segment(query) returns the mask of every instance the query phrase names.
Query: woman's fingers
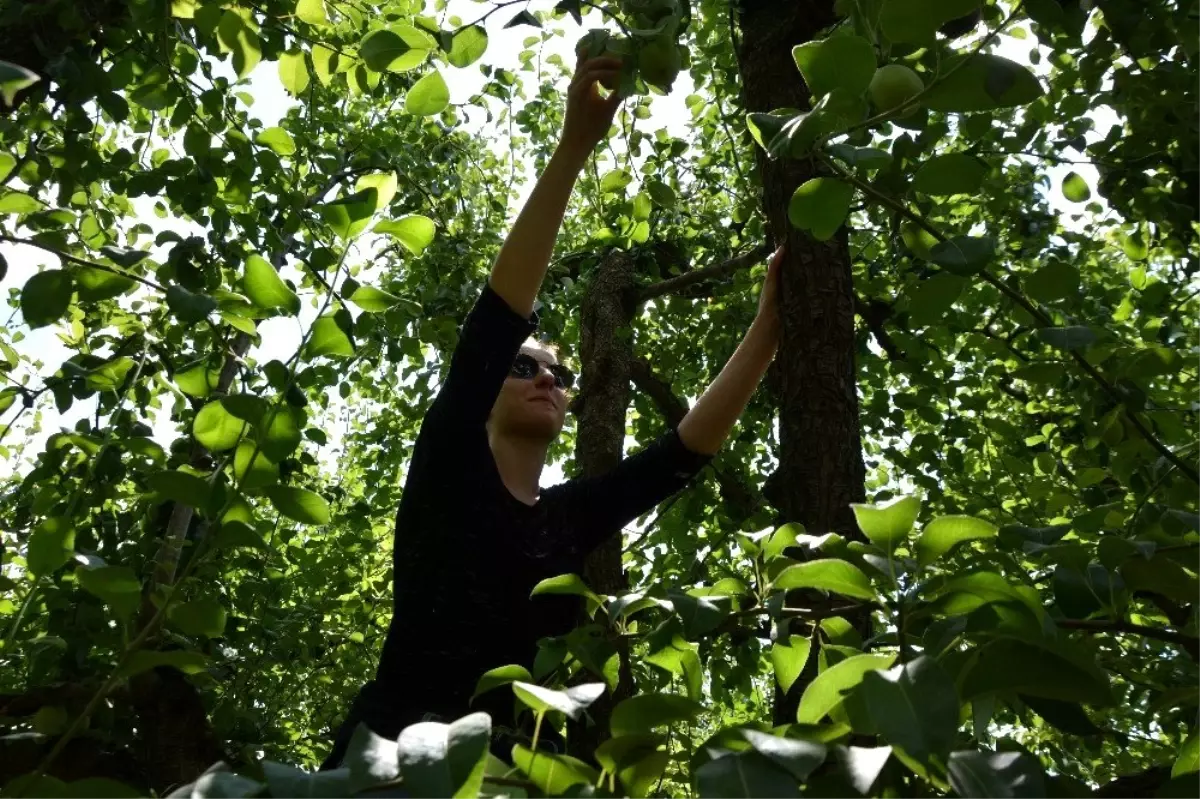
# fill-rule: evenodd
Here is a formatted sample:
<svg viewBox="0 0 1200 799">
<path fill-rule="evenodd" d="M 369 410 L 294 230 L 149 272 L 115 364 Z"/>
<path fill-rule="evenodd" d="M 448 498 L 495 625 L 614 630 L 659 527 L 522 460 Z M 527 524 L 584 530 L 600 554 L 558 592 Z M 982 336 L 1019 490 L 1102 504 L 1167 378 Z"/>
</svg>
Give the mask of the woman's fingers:
<svg viewBox="0 0 1200 799">
<path fill-rule="evenodd" d="M 581 74 L 571 86 L 568 91 L 572 94 L 588 93 L 594 83 L 599 82 L 607 86 L 614 86 L 620 81 L 620 69 L 593 69 Z"/>
</svg>

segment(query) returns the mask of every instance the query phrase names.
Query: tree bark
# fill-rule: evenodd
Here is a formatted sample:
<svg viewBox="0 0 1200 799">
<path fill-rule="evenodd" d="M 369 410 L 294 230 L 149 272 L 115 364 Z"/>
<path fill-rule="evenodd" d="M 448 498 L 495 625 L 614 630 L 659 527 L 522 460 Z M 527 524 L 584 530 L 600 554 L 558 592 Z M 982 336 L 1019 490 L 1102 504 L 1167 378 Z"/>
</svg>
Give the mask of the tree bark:
<svg viewBox="0 0 1200 799">
<path fill-rule="evenodd" d="M 851 265 L 845 228 L 828 242 L 818 242 L 788 223 L 787 207 L 796 188 L 819 173 L 811 160 L 772 160 L 757 146 L 754 152 L 762 184 L 763 206 L 770 230 L 787 248 L 781 276 L 782 338 L 777 358 L 780 408 L 780 452 L 774 497 L 783 521 L 802 523 L 811 534 L 833 531 L 853 537 L 858 532 L 849 503 L 863 501 L 865 472 L 861 447 L 854 355 L 855 321 Z M 809 93 L 790 52 L 795 45 L 809 41 L 836 21 L 832 0 L 741 0 L 739 21 L 741 35 L 737 55 L 746 112 L 766 112 L 783 107 L 802 109 L 810 107 Z M 786 698 L 776 698 L 776 721 L 794 721 L 796 704 L 806 682 L 802 675 Z"/>
<path fill-rule="evenodd" d="M 636 304 L 634 293 L 634 260 L 628 252 L 612 251 L 603 258 L 584 299 L 581 311 L 581 372 L 576 459 L 583 477 L 596 476 L 613 470 L 622 459 L 633 357 L 629 327 Z M 575 725 L 570 729 L 570 747 L 573 754 L 589 759 L 596 746 L 607 737 L 608 718 L 616 704 L 632 694 L 633 688 L 626 643 L 618 640 L 617 645 L 621 662 L 620 675 L 616 691 L 604 694 L 589 710 L 593 722 L 591 726 Z M 616 535 L 592 553 L 585 564 L 585 581 L 599 594 L 618 594 L 628 589 L 628 583 L 622 564 L 622 539 Z"/>
</svg>

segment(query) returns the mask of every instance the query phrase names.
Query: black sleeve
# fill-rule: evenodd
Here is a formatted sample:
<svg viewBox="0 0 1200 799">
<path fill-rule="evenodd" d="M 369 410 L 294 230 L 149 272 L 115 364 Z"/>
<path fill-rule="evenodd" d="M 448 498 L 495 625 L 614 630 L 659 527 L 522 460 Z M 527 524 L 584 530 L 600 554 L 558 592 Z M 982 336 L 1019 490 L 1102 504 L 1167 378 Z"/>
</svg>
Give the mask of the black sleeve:
<svg viewBox="0 0 1200 799">
<path fill-rule="evenodd" d="M 421 450 L 452 453 L 455 447 L 477 439 L 484 433 L 486 421 L 522 343 L 537 330 L 538 322 L 537 313 L 527 319 L 516 312 L 486 283 L 484 288 L 466 319 L 445 380 L 423 421 L 417 444 Z"/>
<path fill-rule="evenodd" d="M 609 473 L 592 478 L 576 478 L 560 486 L 561 496 L 573 535 L 568 545 L 584 556 L 631 522 L 686 486 L 697 473 L 712 460 L 711 456 L 693 452 L 686 447 L 674 428 L 643 449 L 625 459 Z"/>
</svg>

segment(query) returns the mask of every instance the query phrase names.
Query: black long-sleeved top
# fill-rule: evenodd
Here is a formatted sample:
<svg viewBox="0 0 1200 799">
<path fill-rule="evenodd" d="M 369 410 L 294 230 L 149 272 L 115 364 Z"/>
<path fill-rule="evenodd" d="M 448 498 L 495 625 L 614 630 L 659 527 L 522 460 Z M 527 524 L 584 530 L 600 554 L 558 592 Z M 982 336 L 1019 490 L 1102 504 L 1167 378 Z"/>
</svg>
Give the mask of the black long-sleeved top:
<svg viewBox="0 0 1200 799">
<path fill-rule="evenodd" d="M 335 765 L 353 728 L 362 720 L 377 734 L 394 739 L 403 728 L 431 714 L 449 721 L 478 709 L 489 710 L 497 722 L 506 722 L 512 715 L 512 692 L 495 691 L 467 705 L 479 677 L 490 668 L 511 663 L 531 665 L 540 638 L 568 633 L 576 621 L 579 605 L 575 597 L 529 595 L 540 580 L 565 573 L 581 573 L 585 557 L 602 542 L 684 486 L 710 459 L 687 449 L 673 429 L 605 475 L 571 480 L 542 491 L 533 507 L 514 498 L 503 483 L 488 444 L 485 423 L 522 343 L 537 328 L 537 315 L 525 320 L 489 287 L 485 287 L 465 323 L 446 378 L 420 429 L 397 515 L 394 548 L 394 612 L 375 679 L 362 688 L 327 765 Z"/>
</svg>

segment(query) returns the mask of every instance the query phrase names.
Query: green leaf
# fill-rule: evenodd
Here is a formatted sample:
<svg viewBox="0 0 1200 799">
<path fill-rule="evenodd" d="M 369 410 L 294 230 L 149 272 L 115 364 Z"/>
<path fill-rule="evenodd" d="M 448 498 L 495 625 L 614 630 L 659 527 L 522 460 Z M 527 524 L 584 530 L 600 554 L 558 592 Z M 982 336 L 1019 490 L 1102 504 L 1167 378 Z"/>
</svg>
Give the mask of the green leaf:
<svg viewBox="0 0 1200 799">
<path fill-rule="evenodd" d="M 953 153 L 933 157 L 920 166 L 914 176 L 912 185 L 915 190 L 930 195 L 974 194 L 979 190 L 988 171 L 988 166 L 977 157 L 963 153 Z"/>
<path fill-rule="evenodd" d="M 15 157 L 8 153 L 0 153 L 0 181 L 7 179 L 12 170 L 16 165 L 17 161 Z M 0 275 L 1 280 L 3 275 Z"/>
<path fill-rule="evenodd" d="M 249 429 L 245 421 L 234 416 L 226 408 L 221 400 L 214 400 L 205 405 L 196 415 L 192 428 L 193 435 L 199 443 L 212 452 L 218 452 L 234 448 Z"/>
<path fill-rule="evenodd" d="M 902 497 L 887 504 L 873 505 L 856 503 L 851 505 L 859 528 L 873 544 L 889 553 L 893 551 L 904 542 L 912 530 L 921 507 L 921 501 L 914 496 Z"/>
<path fill-rule="evenodd" d="M 512 762 L 547 796 L 564 796 L 573 786 L 594 784 L 599 780 L 599 775 L 594 768 L 571 756 L 554 754 L 540 750 L 536 752 L 518 744 L 512 748 Z"/>
<path fill-rule="evenodd" d="M 175 374 L 175 382 L 183 393 L 198 398 L 207 398 L 211 392 L 217 388 L 219 379 L 219 371 L 210 369 L 203 365 L 199 365 Z"/>
<path fill-rule="evenodd" d="M 307 23 L 311 25 L 324 27 L 329 25 L 329 20 L 325 9 L 324 0 L 298 0 L 295 11 L 295 16 Z"/>
<path fill-rule="evenodd" d="M 380 289 L 370 286 L 359 286 L 347 299 L 361 309 L 368 312 L 375 313 L 385 312 L 399 302 L 400 298 Z"/>
<path fill-rule="evenodd" d="M 74 281 L 79 300 L 86 302 L 97 302 L 117 297 L 130 291 L 138 284 L 131 278 L 100 269 L 89 267 L 79 267 L 74 270 Z"/>
<path fill-rule="evenodd" d="M 676 589 L 671 589 L 668 593 L 668 600 L 682 621 L 684 636 L 689 639 L 699 638 L 715 629 L 729 613 L 728 603 L 724 597 L 697 597 Z"/>
<path fill-rule="evenodd" d="M 197 652 L 182 650 L 160 651 L 138 650 L 132 654 L 117 672 L 123 677 L 128 678 L 145 671 L 159 667 L 168 667 L 176 669 L 186 674 L 194 674 L 202 671 L 207 668 L 209 661 L 205 656 Z"/>
<path fill-rule="evenodd" d="M 1148 559 L 1141 557 L 1131 557 L 1120 566 L 1120 573 L 1130 591 L 1143 591 L 1160 595 L 1185 604 L 1192 604 L 1200 593 L 1200 583 L 1194 570 L 1190 570 L 1165 555 L 1157 554 Z"/>
<path fill-rule="evenodd" d="M 879 23 L 888 40 L 895 43 L 931 44 L 939 28 L 946 23 L 975 11 L 979 6 L 981 0 L 884 0 L 879 16 Z"/>
<path fill-rule="evenodd" d="M 1083 326 L 1067 326 L 1063 327 L 1040 328 L 1036 331 L 1038 337 L 1048 345 L 1057 349 L 1069 351 L 1082 350 L 1091 346 L 1096 341 L 1097 336 L 1090 328 Z"/>
<path fill-rule="evenodd" d="M 1022 752 L 990 752 L 970 750 L 950 753 L 948 763 L 949 779 L 954 790 L 960 797 L 1046 797 L 1047 793 L 1043 774 L 1037 760 Z"/>
<path fill-rule="evenodd" d="M 999 529 L 988 522 L 964 515 L 950 515 L 936 518 L 926 525 L 916 543 L 916 554 L 921 565 L 928 565 L 950 551 L 962 542 L 996 537 Z"/>
<path fill-rule="evenodd" d="M 67 518 L 60 517 L 51 517 L 38 524 L 31 533 L 27 545 L 27 567 L 32 574 L 39 577 L 49 575 L 68 562 L 74 554 L 75 530 Z"/>
<path fill-rule="evenodd" d="M 772 585 L 775 590 L 790 590 L 804 588 L 819 589 L 854 598 L 871 601 L 879 598 L 865 573 L 855 565 L 843 560 L 832 558 L 814 560 L 789 566 L 781 572 Z"/>
<path fill-rule="evenodd" d="M 796 189 L 789 203 L 788 210 L 789 219 L 796 228 L 809 231 L 817 241 L 826 241 L 833 237 L 841 227 L 847 215 L 854 191 L 851 185 L 835 178 L 820 177 L 809 180 Z"/>
<path fill-rule="evenodd" d="M 350 795 L 349 780 L 349 769 L 344 767 L 330 770 L 309 773 L 296 768 L 265 759 L 261 764 L 262 772 L 266 780 L 268 794 L 275 797 L 344 797 Z"/>
<path fill-rule="evenodd" d="M 421 215 L 408 215 L 395 220 L 385 220 L 378 223 L 374 228 L 374 232 L 392 235 L 413 255 L 419 256 L 434 239 L 436 230 L 433 220 Z"/>
<path fill-rule="evenodd" d="M 814 770 L 824 762 L 827 752 L 825 745 L 811 741 L 785 737 L 749 728 L 743 728 L 740 733 L 750 743 L 754 750 L 788 771 L 796 780 L 805 781 Z"/>
<path fill-rule="evenodd" d="M 875 72 L 876 58 L 874 47 L 867 39 L 856 35 L 836 35 L 828 38 L 795 46 L 792 51 L 793 58 L 811 92 L 813 99 L 839 88 L 853 95 L 860 95 L 865 92 Z"/>
<path fill-rule="evenodd" d="M 21 291 L 20 304 L 25 323 L 31 328 L 43 327 L 54 323 L 65 314 L 70 304 L 73 288 L 72 277 L 66 270 L 46 270 L 29 277 Z"/>
<path fill-rule="evenodd" d="M 729 799 L 749 797 L 776 797 L 783 799 L 800 796 L 795 778 L 763 755 L 753 750 L 726 754 L 711 760 L 698 768 L 693 774 L 700 799 Z"/>
<path fill-rule="evenodd" d="M 309 85 L 310 79 L 304 53 L 299 51 L 281 53 L 278 68 L 279 78 L 286 91 L 295 96 L 301 96 Z"/>
<path fill-rule="evenodd" d="M 869 170 L 886 166 L 892 162 L 893 158 L 891 154 L 885 150 L 874 148 L 858 147 L 842 143 L 828 145 L 829 152 L 849 165 L 862 167 Z"/>
<path fill-rule="evenodd" d="M 491 729 L 490 717 L 485 713 L 472 713 L 449 724 L 422 722 L 408 726 L 399 734 L 397 752 L 400 771 L 403 775 L 406 791 L 418 796 L 459 797 L 476 797 L 481 789 Z"/>
<path fill-rule="evenodd" d="M 349 770 L 350 787 L 357 792 L 381 783 L 393 781 L 400 776 L 397 741 L 377 735 L 365 723 L 359 723 L 353 733 L 342 762 Z"/>
<path fill-rule="evenodd" d="M 1068 734 L 1086 736 L 1103 734 L 1104 730 L 1094 724 L 1079 704 L 1038 697 L 1020 695 L 1020 699 L 1031 709 L 1054 727 Z"/>
<path fill-rule="evenodd" d="M 306 421 L 304 411 L 285 404 L 279 404 L 264 416 L 264 422 L 269 419 L 263 431 L 263 424 L 257 423 L 260 430 L 259 441 L 263 451 L 271 461 L 278 463 L 286 458 L 300 445 L 303 436 L 301 430 Z"/>
<path fill-rule="evenodd" d="M 1048 303 L 1067 298 L 1077 294 L 1081 284 L 1081 276 L 1077 267 L 1060 261 L 1052 261 L 1036 271 L 1023 282 L 1027 293 L 1034 300 Z"/>
<path fill-rule="evenodd" d="M 478 60 L 486 52 L 489 41 L 486 30 L 478 25 L 471 25 L 458 31 L 451 40 L 451 46 L 447 56 L 447 60 L 453 67 L 464 68 Z"/>
<path fill-rule="evenodd" d="M 297 522 L 313 525 L 324 525 L 330 522 L 330 510 L 327 502 L 319 495 L 314 492 L 293 486 L 275 485 L 266 488 L 264 492 L 279 513 Z"/>
<path fill-rule="evenodd" d="M 279 473 L 277 465 L 271 462 L 259 446 L 249 441 L 244 441 L 235 449 L 234 462 L 234 474 L 240 488 L 247 491 L 259 489 L 277 482 L 279 477 Z"/>
<path fill-rule="evenodd" d="M 291 316 L 299 313 L 301 305 L 298 295 L 287 286 L 271 263 L 257 254 L 251 254 L 246 261 L 243 279 L 243 287 L 247 297 L 257 306 L 265 310 L 281 309 Z"/>
<path fill-rule="evenodd" d="M 388 29 L 377 30 L 367 34 L 360 44 L 359 54 L 368 68 L 376 72 L 389 71 L 402 72 L 411 70 L 423 63 L 431 47 L 429 42 L 423 41 L 411 26 L 398 25 Z"/>
<path fill-rule="evenodd" d="M 134 363 L 133 359 L 126 356 L 120 356 L 92 369 L 88 373 L 85 381 L 89 388 L 99 391 L 114 391 L 120 388 Z"/>
<path fill-rule="evenodd" d="M 1064 178 L 1062 184 L 1062 191 L 1065 198 L 1070 201 L 1076 203 L 1082 203 L 1088 201 L 1091 197 L 1091 191 L 1085 179 L 1076 172 L 1070 171 Z"/>
<path fill-rule="evenodd" d="M 695 719 L 704 709 L 701 704 L 683 696 L 662 693 L 638 694 L 624 700 L 613 710 L 610 721 L 612 736 L 619 736 L 650 732 L 657 727 Z"/>
<path fill-rule="evenodd" d="M 832 710 L 841 704 L 844 698 L 843 694 L 861 683 L 867 672 L 889 668 L 895 659 L 896 654 L 876 655 L 865 654 L 852 656 L 833 665 L 821 672 L 805 689 L 798 707 L 797 721 L 801 723 L 816 724 Z"/>
<path fill-rule="evenodd" d="M 223 635 L 227 619 L 226 610 L 217 600 L 205 598 L 200 598 L 184 603 L 171 605 L 168 610 L 168 617 L 172 624 L 187 636 L 198 637 L 218 638 Z"/>
<path fill-rule="evenodd" d="M 264 129 L 255 136 L 256 143 L 268 147 L 277 154 L 283 156 L 289 156 L 295 153 L 297 148 L 293 138 L 287 131 L 280 127 L 276 126 Z"/>
<path fill-rule="evenodd" d="M 1200 738 L 1194 730 L 1182 745 L 1177 759 L 1172 768 L 1171 774 L 1172 778 L 1179 778 L 1200 771 Z"/>
<path fill-rule="evenodd" d="M 7 61 L 0 60 L 0 94 L 3 98 L 6 105 L 12 107 L 16 96 L 20 91 L 38 82 L 40 78 L 37 74 L 23 67 Z"/>
<path fill-rule="evenodd" d="M 515 694 L 520 701 L 536 713 L 558 710 L 574 720 L 604 692 L 605 687 L 604 683 L 584 683 L 561 691 L 549 689 L 538 685 L 521 681 L 513 681 L 512 687 Z"/>
<path fill-rule="evenodd" d="M 373 188 L 360 191 L 319 207 L 317 212 L 343 241 L 354 238 L 365 229 L 376 210 L 378 192 Z"/>
<path fill-rule="evenodd" d="M 349 337 L 336 320 L 333 314 L 328 314 L 317 319 L 312 328 L 312 335 L 305 348 L 305 355 L 310 358 L 319 356 L 338 357 L 352 357 L 354 353 L 354 347 Z"/>
<path fill-rule="evenodd" d="M 855 790 L 864 795 L 872 795 L 872 788 L 891 756 L 892 750 L 890 746 L 871 747 L 839 746 L 839 755 L 842 762 L 846 779 Z"/>
<path fill-rule="evenodd" d="M 952 677 L 930 656 L 924 655 L 888 670 L 865 673 L 860 691 L 876 728 L 886 741 L 922 763 L 927 763 L 932 757 L 944 758 L 956 742 L 959 718 L 959 706 Z"/>
<path fill-rule="evenodd" d="M 786 693 L 802 672 L 808 660 L 812 644 L 811 639 L 798 635 L 789 635 L 786 641 L 777 640 L 771 645 L 770 654 L 777 681 L 781 690 Z"/>
<path fill-rule="evenodd" d="M 962 276 L 946 273 L 938 273 L 920 281 L 909 295 L 909 306 L 910 322 L 919 327 L 936 323 L 954 304 L 966 285 Z"/>
<path fill-rule="evenodd" d="M 991 641 L 979 649 L 975 663 L 960 680 L 962 699 L 966 701 L 982 694 L 1000 691 L 1011 691 L 1032 696 L 1102 706 L 1111 705 L 1113 698 L 1106 674 L 1092 663 L 1088 663 L 1083 659 L 1094 657 L 1085 651 L 1070 659 L 1048 648 L 1013 639 L 1003 638 Z"/>
<path fill-rule="evenodd" d="M 566 574 L 540 580 L 534 587 L 529 596 L 548 595 L 572 595 L 584 597 L 598 605 L 603 604 L 599 596 L 588 588 L 581 577 L 575 574 Z"/>
<path fill-rule="evenodd" d="M 632 176 L 626 170 L 620 169 L 615 169 L 608 172 L 601 178 L 600 185 L 601 191 L 605 193 L 621 193 L 632 181 Z"/>
<path fill-rule="evenodd" d="M 218 304 L 210 295 L 199 293 L 194 293 L 177 284 L 171 284 L 167 289 L 165 298 L 168 306 L 176 317 L 181 321 L 188 324 L 197 324 L 205 320 L 212 311 L 216 310 Z"/>
<path fill-rule="evenodd" d="M 405 98 L 405 109 L 408 113 L 418 116 L 431 116 L 441 113 L 449 104 L 449 89 L 444 79 L 439 71 L 435 70 L 417 81 L 409 90 Z"/>
<path fill-rule="evenodd" d="M 148 475 L 146 481 L 151 490 L 155 492 L 156 502 L 173 501 L 199 509 L 207 506 L 210 494 L 210 487 L 207 481 L 193 474 L 185 472 L 167 470 Z"/>
<path fill-rule="evenodd" d="M 673 188 L 665 183 L 657 180 L 648 180 L 645 185 L 648 194 L 653 202 L 663 208 L 670 209 L 674 208 L 677 202 L 676 194 Z"/>
<path fill-rule="evenodd" d="M 472 703 L 480 694 L 517 681 L 530 682 L 532 678 L 528 670 L 523 666 L 512 664 L 494 668 L 484 673 L 480 678 L 471 699 Z"/>
<path fill-rule="evenodd" d="M 1043 95 L 1044 91 L 1039 81 L 1029 70 L 1017 63 L 997 55 L 981 54 L 952 56 L 944 61 L 940 72 L 948 77 L 934 85 L 923 98 L 924 104 L 932 110 L 949 113 L 987 111 L 1029 104 Z M 964 59 L 970 59 L 961 69 L 956 66 Z"/>
<path fill-rule="evenodd" d="M 232 52 L 233 58 L 233 68 L 239 79 L 244 78 L 255 68 L 261 59 L 261 40 L 257 31 L 250 27 L 240 15 L 231 9 L 223 13 L 217 28 L 218 38 L 225 51 Z"/>
<path fill-rule="evenodd" d="M 973 275 L 984 268 L 996 254 L 996 240 L 986 236 L 955 236 L 955 238 L 940 242 L 929 252 L 929 259 L 936 264 L 945 268 L 957 275 Z"/>
<path fill-rule="evenodd" d="M 8 191 L 0 196 L 0 214 L 25 214 L 37 212 L 46 207 L 43 202 L 27 194 L 17 191 Z"/>
<path fill-rule="evenodd" d="M 90 568 L 83 566 L 76 569 L 75 574 L 77 583 L 88 592 L 98 597 L 111 607 L 115 614 L 123 618 L 128 618 L 137 610 L 140 600 L 142 585 L 136 574 L 127 566 L 102 566 Z"/>
<path fill-rule="evenodd" d="M 387 207 L 395 196 L 398 186 L 398 180 L 395 172 L 388 172 L 364 175 L 357 180 L 355 186 L 355 192 L 363 192 L 371 189 L 375 189 L 375 210 L 379 211 Z"/>
<path fill-rule="evenodd" d="M 219 549 L 247 548 L 268 551 L 269 547 L 258 532 L 251 526 L 244 522 L 233 520 L 223 520 L 217 531 L 213 546 Z"/>
</svg>

